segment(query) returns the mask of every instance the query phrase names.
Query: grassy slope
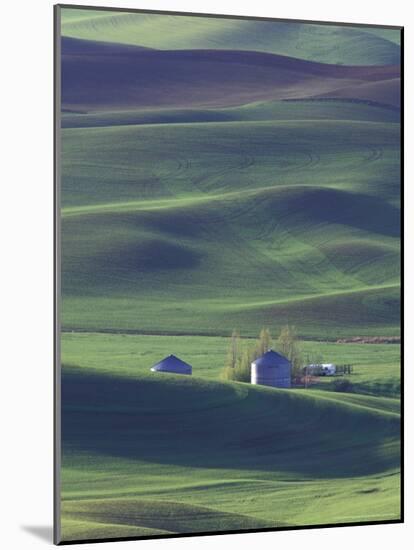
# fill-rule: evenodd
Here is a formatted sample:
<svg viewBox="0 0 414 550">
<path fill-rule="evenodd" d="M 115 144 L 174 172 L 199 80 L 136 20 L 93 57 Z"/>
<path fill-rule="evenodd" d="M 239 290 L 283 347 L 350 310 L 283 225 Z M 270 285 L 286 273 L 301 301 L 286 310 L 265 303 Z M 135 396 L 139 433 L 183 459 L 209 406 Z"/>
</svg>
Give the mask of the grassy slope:
<svg viewBox="0 0 414 550">
<path fill-rule="evenodd" d="M 71 37 L 137 45 L 160 49 L 238 49 L 253 50 L 292 56 L 325 63 L 334 63 L 362 65 L 377 64 L 377 65 L 399 63 L 399 31 L 356 28 L 275 22 L 263 22 L 251 20 L 239 20 L 124 13 L 62 9 L 62 35 Z"/>
<path fill-rule="evenodd" d="M 399 329 L 398 282 L 398 128 L 394 112 L 377 106 L 327 101 L 286 105 L 275 102 L 217 111 L 135 113 L 129 121 L 142 125 L 125 126 L 126 116 L 115 113 L 83 117 L 81 125 L 113 127 L 65 129 L 63 179 L 63 321 L 65 329 L 228 334 L 233 325 L 252 335 L 265 323 L 275 329 L 286 321 L 297 322 L 303 334 L 335 338 L 341 334 L 397 334 Z M 62 340 L 64 367 L 63 400 L 64 404 L 63 539 L 145 535 L 159 533 L 391 519 L 399 517 L 399 430 L 398 407 L 399 361 L 398 346 L 304 343 L 304 352 L 321 351 L 327 360 L 355 364 L 354 382 L 361 395 L 339 395 L 328 391 L 332 380 L 324 380 L 319 390 L 288 392 L 213 382 L 221 368 L 227 342 L 223 338 L 64 333 Z M 333 28 L 286 26 L 264 33 L 262 27 L 209 27 L 204 29 L 212 48 L 223 48 L 223 35 L 235 48 L 241 36 L 250 49 L 277 48 L 278 53 L 296 55 L 304 43 L 311 59 L 359 63 L 398 62 L 392 35 L 352 34 Z M 133 44 L 131 26 L 145 21 L 103 14 L 91 22 L 88 12 L 64 10 L 72 16 L 63 30 L 67 35 L 114 40 L 120 31 Z M 148 366 L 173 351 L 194 365 L 195 377 L 149 376 Z M 182 20 L 173 19 L 161 37 L 185 37 L 187 47 L 204 47 L 202 29 L 196 24 L 183 33 Z M 245 122 L 199 124 L 218 117 Z M 68 114 L 67 123 L 75 127 L 81 118 Z M 148 38 L 146 22 L 140 29 L 140 39 Z M 297 51 L 284 51 L 283 42 Z M 276 122 L 247 122 L 269 119 Z"/>
<path fill-rule="evenodd" d="M 145 109 L 130 111 L 117 111 L 113 112 L 88 114 L 63 112 L 62 123 L 63 128 L 72 128 L 148 124 L 210 122 L 292 120 L 336 120 L 386 122 L 399 122 L 399 115 L 398 111 L 384 107 L 360 103 L 329 100 L 302 100 L 298 101 L 279 101 L 255 102 L 239 107 L 216 109 Z"/>
<path fill-rule="evenodd" d="M 157 107 L 222 107 L 245 104 L 254 101 L 274 99 L 294 99 L 320 96 L 329 97 L 344 96 L 352 99 L 367 100 L 399 107 L 399 65 L 363 67 L 322 64 L 296 58 L 254 51 L 220 50 L 156 50 L 97 42 L 79 41 L 65 37 L 62 40 L 62 108 L 69 111 L 92 112 Z"/>
<path fill-rule="evenodd" d="M 400 79 L 396 78 L 380 82 L 370 83 L 364 83 L 350 86 L 345 88 L 342 87 L 336 90 L 322 93 L 315 96 L 315 97 L 326 98 L 343 98 L 352 100 L 353 98 L 371 100 L 380 104 L 393 106 L 399 108 L 400 102 L 400 96 L 401 92 L 400 87 Z"/>
<path fill-rule="evenodd" d="M 372 519 L 397 518 L 398 514 L 399 414 L 327 396 L 326 392 L 289 392 L 233 383 L 220 383 L 171 375 L 136 376 L 125 379 L 72 368 L 64 371 L 63 398 L 64 467 L 63 476 L 63 538 L 70 538 L 77 523 L 87 531 L 90 521 L 90 536 L 101 536 L 98 523 L 179 532 L 330 522 L 367 520 L 367 508 Z M 318 497 L 318 510 L 311 506 Z M 260 485 L 260 499 L 255 491 Z"/>
<path fill-rule="evenodd" d="M 114 374 L 121 377 L 131 377 L 147 374 L 151 366 L 171 353 L 181 357 L 192 365 L 196 376 L 210 380 L 219 379 L 222 368 L 225 363 L 229 340 L 223 337 L 135 335 L 118 334 L 64 333 L 62 337 L 62 361 L 100 374 Z M 399 372 L 400 350 L 399 345 L 375 344 L 344 344 L 321 342 L 302 342 L 304 356 L 320 353 L 324 361 L 341 364 L 350 363 L 354 366 L 352 381 L 358 392 L 399 398 Z M 334 379 L 323 378 L 320 385 L 324 389 L 329 389 Z"/>
<path fill-rule="evenodd" d="M 397 334 L 399 321 L 398 297 L 399 209 L 393 198 L 398 194 L 398 125 L 363 122 L 315 121 L 283 121 L 131 126 L 64 130 L 63 201 L 63 325 L 68 328 L 125 330 L 153 332 L 228 334 L 229 327 L 236 326 L 253 335 L 261 323 L 277 326 L 288 321 L 297 323 L 305 335 L 335 338 L 340 334 Z M 146 162 L 128 164 L 127 159 L 138 157 Z"/>
</svg>

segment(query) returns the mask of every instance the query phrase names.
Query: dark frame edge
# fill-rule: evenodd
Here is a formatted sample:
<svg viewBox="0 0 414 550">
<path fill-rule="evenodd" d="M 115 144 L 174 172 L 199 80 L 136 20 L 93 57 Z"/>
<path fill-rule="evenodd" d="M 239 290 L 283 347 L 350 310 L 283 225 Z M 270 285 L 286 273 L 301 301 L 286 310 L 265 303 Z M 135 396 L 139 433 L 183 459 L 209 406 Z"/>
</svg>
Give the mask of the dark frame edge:
<svg viewBox="0 0 414 550">
<path fill-rule="evenodd" d="M 53 383 L 54 387 L 53 406 L 53 446 L 54 450 L 53 469 L 53 543 L 57 545 L 61 543 L 61 506 L 60 502 L 61 454 L 61 416 L 60 412 L 61 404 L 60 326 L 60 201 L 60 105 L 61 101 L 60 96 L 61 87 L 60 60 L 61 56 L 60 41 L 60 31 L 61 9 L 59 5 L 53 5 L 53 41 L 54 45 L 53 56 L 53 173 L 53 202 L 54 218 L 53 255 L 53 290 L 54 294 L 53 307 L 54 330 L 53 347 Z"/>
<path fill-rule="evenodd" d="M 405 117 L 404 103 L 405 99 L 405 78 L 404 65 L 405 59 L 404 38 L 404 27 L 401 27 L 400 32 L 400 133 L 400 231 L 401 256 L 400 267 L 400 326 L 401 330 L 400 371 L 401 386 L 400 393 L 401 412 L 400 443 L 400 450 L 401 454 L 400 463 L 400 474 L 401 478 L 400 493 L 400 513 L 401 523 L 405 523 L 405 380 L 404 376 L 405 368 L 405 310 L 404 303 L 405 281 L 404 277 L 405 257 L 405 247 L 404 230 L 405 222 L 404 199 L 405 169 L 404 165 L 405 151 L 404 117 Z"/>
</svg>

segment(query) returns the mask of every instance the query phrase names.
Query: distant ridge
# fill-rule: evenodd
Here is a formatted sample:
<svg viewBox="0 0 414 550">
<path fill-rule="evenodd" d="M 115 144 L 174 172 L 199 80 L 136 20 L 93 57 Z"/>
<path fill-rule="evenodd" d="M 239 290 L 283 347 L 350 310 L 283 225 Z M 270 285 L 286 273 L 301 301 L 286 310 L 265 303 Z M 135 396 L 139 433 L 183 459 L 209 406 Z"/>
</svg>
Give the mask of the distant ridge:
<svg viewBox="0 0 414 550">
<path fill-rule="evenodd" d="M 255 101 L 317 97 L 329 97 L 334 91 L 334 97 L 353 97 L 357 99 L 381 101 L 382 97 L 378 90 L 399 87 L 399 65 L 365 67 L 322 64 L 280 55 L 250 51 L 210 50 L 194 50 L 164 51 L 96 42 L 80 41 L 64 38 L 62 42 L 62 107 L 67 110 L 96 112 L 116 109 L 123 110 L 134 108 L 165 107 L 221 107 L 241 105 Z M 397 101 L 399 94 L 391 90 L 387 95 L 388 101 Z M 354 94 L 345 92 L 348 89 L 355 90 Z"/>
<path fill-rule="evenodd" d="M 124 55 L 128 53 L 134 54 L 139 50 L 150 50 L 150 48 L 141 46 L 118 44 L 93 40 L 79 39 L 67 37 L 61 37 L 61 51 L 63 55 L 119 55 Z"/>
<path fill-rule="evenodd" d="M 240 19 L 149 14 L 147 13 L 107 12 L 88 10 L 62 9 L 62 34 L 70 37 L 104 41 L 121 44 L 139 45 L 163 50 L 202 49 L 252 50 L 278 54 L 325 63 L 352 65 L 379 65 L 400 63 L 400 34 L 398 30 L 364 27 L 346 27 L 339 25 L 322 25 L 310 22 L 309 23 L 274 21 L 260 21 L 253 19 Z"/>
</svg>

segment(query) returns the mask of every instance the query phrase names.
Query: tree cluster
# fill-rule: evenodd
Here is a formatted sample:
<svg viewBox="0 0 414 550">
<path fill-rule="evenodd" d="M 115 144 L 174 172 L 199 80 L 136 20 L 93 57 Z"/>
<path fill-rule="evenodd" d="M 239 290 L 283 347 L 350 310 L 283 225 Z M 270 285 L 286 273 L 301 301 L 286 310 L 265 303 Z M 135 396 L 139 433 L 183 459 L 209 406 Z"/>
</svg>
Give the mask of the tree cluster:
<svg viewBox="0 0 414 550">
<path fill-rule="evenodd" d="M 277 339 L 273 342 L 271 334 L 268 328 L 262 328 L 257 340 L 251 344 L 250 339 L 242 339 L 238 331 L 234 330 L 231 336 L 229 346 L 226 362 L 222 373 L 222 377 L 227 380 L 232 380 L 244 382 L 250 382 L 251 372 L 251 363 L 268 351 L 273 348 L 280 353 L 289 359 L 292 365 L 292 377 L 295 377 L 301 370 L 303 366 L 303 356 L 295 327 L 286 325 L 281 331 Z"/>
</svg>

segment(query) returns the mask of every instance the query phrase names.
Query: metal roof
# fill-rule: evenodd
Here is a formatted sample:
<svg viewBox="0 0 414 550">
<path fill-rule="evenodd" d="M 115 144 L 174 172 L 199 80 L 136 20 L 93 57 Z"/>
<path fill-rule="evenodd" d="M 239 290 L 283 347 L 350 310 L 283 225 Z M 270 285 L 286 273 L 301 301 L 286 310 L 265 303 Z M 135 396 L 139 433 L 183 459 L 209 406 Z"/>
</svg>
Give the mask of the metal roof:
<svg viewBox="0 0 414 550">
<path fill-rule="evenodd" d="M 286 367 L 290 367 L 291 365 L 290 361 L 284 356 L 273 350 L 269 350 L 263 355 L 254 361 L 252 364 L 259 367 L 267 367 L 271 368 Z"/>
<path fill-rule="evenodd" d="M 151 368 L 151 371 L 156 372 L 168 372 L 186 374 L 192 374 L 192 367 L 187 363 L 183 361 L 174 355 L 169 355 L 162 360 Z"/>
</svg>

